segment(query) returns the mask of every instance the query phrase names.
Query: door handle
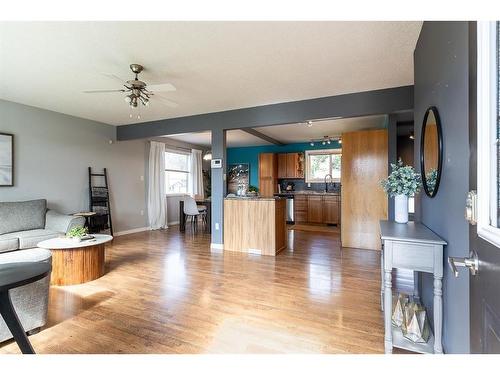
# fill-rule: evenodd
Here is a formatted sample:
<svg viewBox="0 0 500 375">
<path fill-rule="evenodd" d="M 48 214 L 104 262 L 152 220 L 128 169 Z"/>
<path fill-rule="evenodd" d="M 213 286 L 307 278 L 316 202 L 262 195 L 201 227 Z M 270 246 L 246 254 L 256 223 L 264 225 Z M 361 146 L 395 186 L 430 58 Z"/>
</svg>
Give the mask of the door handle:
<svg viewBox="0 0 500 375">
<path fill-rule="evenodd" d="M 474 276 L 478 274 L 479 268 L 479 263 L 476 251 L 471 251 L 468 258 L 452 257 L 448 257 L 448 262 L 456 278 L 459 274 L 458 267 L 464 267 L 469 269 L 470 273 Z"/>
</svg>

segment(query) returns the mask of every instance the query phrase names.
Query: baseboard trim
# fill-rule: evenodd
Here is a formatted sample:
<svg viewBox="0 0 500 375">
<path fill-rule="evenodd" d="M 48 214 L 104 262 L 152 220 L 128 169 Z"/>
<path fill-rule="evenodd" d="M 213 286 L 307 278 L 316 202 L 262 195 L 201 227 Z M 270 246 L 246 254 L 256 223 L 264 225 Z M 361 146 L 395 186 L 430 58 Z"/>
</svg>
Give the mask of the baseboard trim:
<svg viewBox="0 0 500 375">
<path fill-rule="evenodd" d="M 262 255 L 262 250 L 260 249 L 256 249 L 248 248 L 247 251 L 247 253 L 252 254 L 258 255 Z"/>
<path fill-rule="evenodd" d="M 181 223 L 179 221 L 176 221 L 172 222 L 168 222 L 167 226 L 168 224 L 169 226 L 172 225 L 178 225 Z"/>
<path fill-rule="evenodd" d="M 142 227 L 140 228 L 136 228 L 128 230 L 117 232 L 114 233 L 115 238 L 116 237 L 129 234 L 137 233 L 147 231 L 151 230 L 150 229 L 150 227 Z"/>
<path fill-rule="evenodd" d="M 222 253 L 223 251 L 223 244 L 211 243 L 210 247 L 211 251 L 211 252 L 218 253 Z"/>
</svg>

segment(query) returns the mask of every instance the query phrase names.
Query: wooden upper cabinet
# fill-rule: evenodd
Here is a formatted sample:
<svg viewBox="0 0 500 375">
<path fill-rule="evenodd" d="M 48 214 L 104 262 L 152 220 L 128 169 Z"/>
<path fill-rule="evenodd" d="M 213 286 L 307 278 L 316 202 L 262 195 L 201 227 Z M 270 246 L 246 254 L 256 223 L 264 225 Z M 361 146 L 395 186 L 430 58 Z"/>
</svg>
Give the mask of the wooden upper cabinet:
<svg viewBox="0 0 500 375">
<path fill-rule="evenodd" d="M 278 178 L 287 178 L 287 154 L 285 154 L 281 153 L 283 154 L 278 154 Z"/>
<path fill-rule="evenodd" d="M 286 176 L 289 178 L 295 178 L 297 173 L 297 168 L 296 159 L 297 161 L 296 153 L 290 153 L 286 154 Z"/>
<path fill-rule="evenodd" d="M 259 189 L 261 197 L 272 197 L 277 191 L 278 165 L 278 159 L 275 153 L 260 153 L 259 156 Z"/>
<path fill-rule="evenodd" d="M 304 178 L 303 157 L 301 153 L 282 153 L 278 155 L 278 178 Z"/>
<path fill-rule="evenodd" d="M 307 216 L 308 220 L 306 220 L 310 223 L 322 223 L 323 221 L 323 201 L 322 196 L 318 196 L 310 195 L 307 200 L 308 205 L 307 210 Z"/>
</svg>

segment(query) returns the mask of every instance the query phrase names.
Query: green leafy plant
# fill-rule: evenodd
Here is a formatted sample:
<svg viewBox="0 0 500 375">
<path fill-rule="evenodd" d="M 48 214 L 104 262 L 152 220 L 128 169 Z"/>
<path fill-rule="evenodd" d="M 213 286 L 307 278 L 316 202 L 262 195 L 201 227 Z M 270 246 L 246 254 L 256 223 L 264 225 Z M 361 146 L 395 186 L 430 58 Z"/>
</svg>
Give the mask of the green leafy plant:
<svg viewBox="0 0 500 375">
<path fill-rule="evenodd" d="M 88 233 L 88 229 L 86 227 L 80 226 L 76 226 L 72 228 L 71 228 L 67 234 L 68 237 L 73 238 L 81 238 L 85 237 Z"/>
<path fill-rule="evenodd" d="M 251 184 L 248 188 L 248 191 L 251 192 L 258 192 L 258 188 L 252 185 Z"/>
<path fill-rule="evenodd" d="M 433 192 L 435 188 L 437 180 L 437 170 L 433 168 L 426 174 L 426 182 L 429 192 Z"/>
<path fill-rule="evenodd" d="M 396 164 L 391 164 L 391 168 L 392 170 L 388 178 L 381 181 L 381 185 L 387 195 L 391 196 L 402 195 L 409 197 L 413 196 L 420 191 L 421 183 L 420 175 L 415 172 L 414 168 L 408 165 L 404 166 L 402 161 L 400 158 Z"/>
</svg>

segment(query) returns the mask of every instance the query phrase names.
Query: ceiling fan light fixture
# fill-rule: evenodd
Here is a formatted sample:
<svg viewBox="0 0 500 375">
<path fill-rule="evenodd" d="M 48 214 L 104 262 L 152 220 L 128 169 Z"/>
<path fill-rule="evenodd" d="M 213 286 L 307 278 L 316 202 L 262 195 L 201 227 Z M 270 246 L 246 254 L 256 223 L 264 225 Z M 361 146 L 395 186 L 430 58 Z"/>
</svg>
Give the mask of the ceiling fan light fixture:
<svg viewBox="0 0 500 375">
<path fill-rule="evenodd" d="M 313 122 L 310 120 L 308 120 L 307 123 L 307 125 L 309 128 L 313 126 Z"/>
<path fill-rule="evenodd" d="M 310 144 L 311 147 L 314 147 L 314 142 L 311 141 Z"/>
<path fill-rule="evenodd" d="M 166 92 L 177 91 L 174 85 L 170 83 L 164 83 L 149 85 L 145 82 L 139 79 L 138 75 L 145 69 L 141 64 L 130 64 L 130 69 L 135 75 L 134 79 L 129 80 L 125 80 L 112 74 L 105 74 L 121 82 L 122 82 L 122 87 L 117 89 L 112 89 L 108 90 L 104 89 L 92 90 L 84 90 L 83 93 L 111 93 L 118 92 L 125 93 L 124 101 L 132 108 L 137 108 L 140 104 L 144 106 L 149 106 L 150 97 L 156 93 L 164 91 Z M 168 106 L 175 107 L 179 104 L 163 98 L 162 102 Z M 162 99 L 160 95 L 158 99 Z"/>
<path fill-rule="evenodd" d="M 130 104 L 132 101 L 134 97 L 134 95 L 132 94 L 125 96 L 124 100 L 128 103 Z"/>
<path fill-rule="evenodd" d="M 147 99 L 142 97 L 143 96 L 139 96 L 139 100 L 141 101 L 142 105 L 146 106 L 148 105 L 148 101 Z"/>
</svg>

